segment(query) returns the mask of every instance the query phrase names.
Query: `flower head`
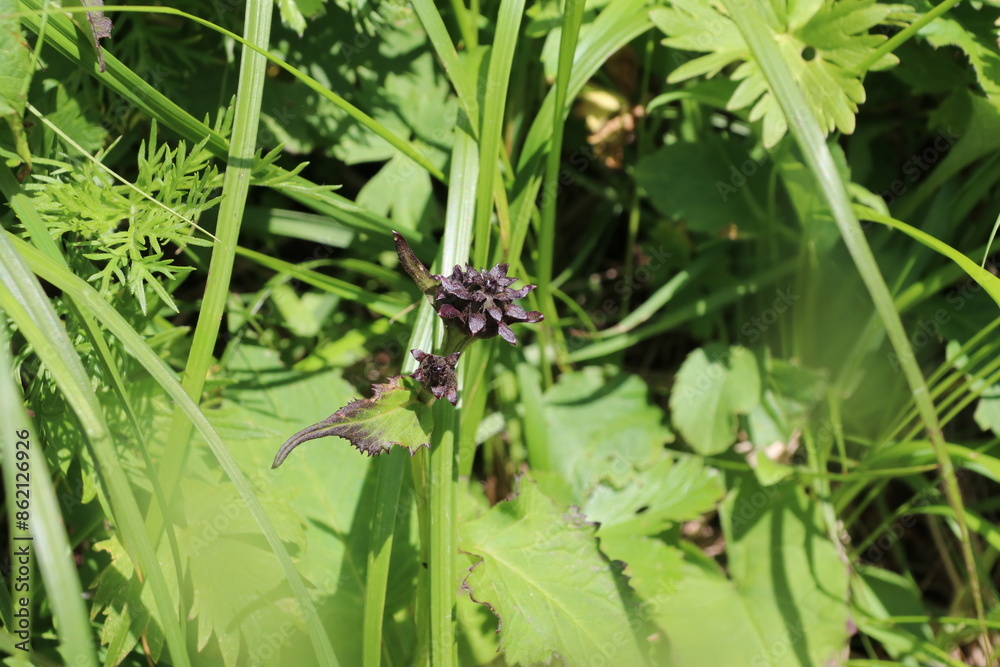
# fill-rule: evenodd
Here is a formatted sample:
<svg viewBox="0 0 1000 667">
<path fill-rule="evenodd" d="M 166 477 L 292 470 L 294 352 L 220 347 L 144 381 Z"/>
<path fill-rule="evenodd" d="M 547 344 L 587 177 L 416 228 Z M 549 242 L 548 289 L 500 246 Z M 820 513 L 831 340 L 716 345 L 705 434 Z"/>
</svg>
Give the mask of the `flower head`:
<svg viewBox="0 0 1000 667">
<path fill-rule="evenodd" d="M 411 374 L 412 378 L 420 382 L 438 399 L 445 398 L 454 406 L 457 402 L 457 379 L 456 366 L 461 352 L 453 353 L 446 357 L 430 354 L 414 348 L 411 353 L 420 364 L 419 368 Z"/>
<path fill-rule="evenodd" d="M 515 323 L 534 323 L 543 320 L 543 315 L 537 311 L 526 311 L 514 301 L 526 296 L 536 285 L 527 285 L 516 290 L 509 287 L 518 280 L 507 276 L 508 264 L 498 264 L 492 269 L 479 271 L 467 265 L 465 270 L 455 265 L 451 276 L 435 276 L 440 282 L 436 297 L 438 314 L 443 318 L 458 320 L 457 325 L 466 335 L 476 338 L 489 338 L 499 335 L 509 343 L 516 345 L 516 337 L 509 325 Z"/>
<path fill-rule="evenodd" d="M 450 276 L 430 274 L 426 267 L 420 262 L 404 238 L 397 232 L 393 232 L 398 256 L 402 266 L 450 327 L 473 339 L 484 339 L 500 336 L 509 343 L 517 345 L 516 337 L 509 325 L 516 323 L 535 323 L 543 320 L 543 315 L 537 311 L 528 311 L 514 302 L 524 297 L 537 286 L 529 285 L 516 289 L 510 287 L 519 279 L 507 276 L 508 264 L 499 264 L 488 270 L 477 270 L 468 265 L 463 269 L 456 265 Z"/>
</svg>

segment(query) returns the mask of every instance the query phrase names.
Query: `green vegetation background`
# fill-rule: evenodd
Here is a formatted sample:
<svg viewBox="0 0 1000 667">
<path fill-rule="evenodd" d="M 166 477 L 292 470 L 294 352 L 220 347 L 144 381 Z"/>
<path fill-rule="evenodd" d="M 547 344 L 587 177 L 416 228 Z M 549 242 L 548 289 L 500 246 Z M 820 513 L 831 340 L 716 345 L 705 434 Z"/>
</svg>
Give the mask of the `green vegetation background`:
<svg viewBox="0 0 1000 667">
<path fill-rule="evenodd" d="M 176 2 L 169 7 L 105 7 L 114 29 L 94 43 L 100 16 L 38 0 L 0 0 L 0 224 L 4 542 L 31 534 L 35 550 L 30 657 L 17 648 L 15 574 L 8 559 L 0 570 L 0 646 L 8 664 L 333 665 L 989 665 L 996 659 L 1000 483 L 1000 282 L 991 248 L 1000 200 L 1000 2 L 597 0 L 412 1 L 313 0 Z M 509 263 L 545 322 L 517 329 L 517 348 L 494 338 L 462 354 L 460 405 L 435 404 L 431 447 L 366 458 L 338 437 L 308 443 L 273 472 L 270 461 L 285 438 L 414 365 L 409 349 L 431 350 L 440 325 L 396 261 L 390 230 L 401 231 L 432 270 Z M 31 471 L 30 530 L 19 528 L 18 473 Z"/>
</svg>

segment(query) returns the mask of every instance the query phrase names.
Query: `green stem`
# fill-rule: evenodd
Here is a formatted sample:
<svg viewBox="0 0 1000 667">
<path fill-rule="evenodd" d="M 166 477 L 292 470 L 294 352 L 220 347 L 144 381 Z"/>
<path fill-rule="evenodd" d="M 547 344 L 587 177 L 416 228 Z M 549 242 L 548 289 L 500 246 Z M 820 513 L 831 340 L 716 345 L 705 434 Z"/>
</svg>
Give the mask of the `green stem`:
<svg viewBox="0 0 1000 667">
<path fill-rule="evenodd" d="M 917 32 L 932 21 L 942 15 L 961 2 L 961 0 L 946 0 L 883 43 L 855 68 L 855 72 L 862 74 L 867 73 L 870 67 L 906 41 L 917 34 Z"/>
<path fill-rule="evenodd" d="M 422 453 L 411 460 L 411 469 L 418 520 L 419 538 L 419 562 L 415 610 L 414 617 L 416 628 L 416 648 L 414 652 L 413 664 L 419 667 L 432 667 L 430 583 L 428 569 L 430 558 L 430 469 L 429 453 Z"/>
<path fill-rule="evenodd" d="M 387 581 L 397 512 L 403 478 L 409 459 L 400 448 L 394 448 L 385 462 L 377 466 L 376 477 L 375 509 L 372 519 L 372 529 L 368 555 L 367 582 Z M 379 667 L 382 647 L 382 629 L 385 606 L 384 584 L 380 595 L 366 595 L 363 623 L 363 667 Z"/>
<path fill-rule="evenodd" d="M 206 381 L 228 296 L 235 254 L 248 191 L 256 140 L 267 59 L 255 50 L 243 49 L 234 118 L 233 132 L 223 184 L 223 197 L 219 212 L 216 236 L 218 240 L 213 247 L 205 291 L 182 384 L 187 395 L 198 404 Z M 170 498 L 174 494 L 190 448 L 191 424 L 178 407 L 174 412 L 167 440 L 168 446 L 161 472 L 164 488 Z M 252 0 L 247 5 L 245 24 L 246 43 L 268 45 L 273 4 L 269 0 Z M 151 512 L 148 521 L 158 535 L 160 518 L 157 512 Z"/>
<path fill-rule="evenodd" d="M 862 278 L 886 329 L 888 337 L 897 355 L 936 455 L 947 498 L 959 530 L 963 558 L 984 644 L 988 644 L 984 605 L 963 502 L 955 472 L 925 380 L 912 352 L 901 319 L 869 245 L 852 207 L 846 188 L 840 177 L 822 131 L 803 93 L 794 80 L 779 50 L 774 37 L 755 10 L 747 7 L 737 0 L 723 0 L 726 6 L 767 79 L 770 88 L 787 118 L 788 125 L 828 204 L 847 248 Z"/>
<path fill-rule="evenodd" d="M 560 37 L 559 55 L 554 97 L 552 131 L 547 154 L 544 182 L 538 254 L 538 296 L 542 310 L 548 315 L 543 326 L 542 365 L 546 386 L 552 386 L 552 373 L 550 364 L 546 362 L 545 353 L 548 348 L 554 347 L 559 355 L 560 365 L 566 365 L 566 345 L 557 343 L 561 331 L 557 327 L 556 309 L 551 288 L 555 247 L 555 224 L 561 160 L 561 152 L 565 124 L 563 120 L 574 57 L 585 7 L 585 0 L 566 0 L 563 24 Z"/>
<path fill-rule="evenodd" d="M 365 667 L 374 667 L 380 664 L 382 646 L 383 620 L 390 560 L 399 504 L 399 496 L 409 462 L 422 461 L 425 454 L 420 451 L 412 458 L 393 452 L 385 463 L 378 462 L 376 489 L 377 508 L 372 517 L 371 536 L 368 552 L 365 591 L 365 608 L 363 624 L 363 659 Z M 432 345 L 435 314 L 429 303 L 423 302 L 409 342 L 411 348 L 430 349 Z M 402 367 L 404 373 L 415 371 L 417 363 L 408 353 Z M 422 502 L 418 495 L 417 502 L 419 510 Z M 414 489 L 421 490 L 420 486 L 414 485 Z"/>
<path fill-rule="evenodd" d="M 449 667 L 455 663 L 455 614 L 456 596 L 455 561 L 457 538 L 457 508 L 456 503 L 457 467 L 455 442 L 458 429 L 458 412 L 447 401 L 439 400 L 432 406 L 435 426 L 431 442 L 429 490 L 430 496 L 429 546 L 431 659 L 434 666 Z"/>
<path fill-rule="evenodd" d="M 480 132 L 479 175 L 476 192 L 476 203 L 474 221 L 475 237 L 474 254 L 474 266 L 485 267 L 489 257 L 491 227 L 498 156 L 501 149 L 503 122 L 513 57 L 524 9 L 525 0 L 501 0 L 497 21 L 496 36 L 490 56 L 486 92 L 482 112 L 482 124 Z"/>
<path fill-rule="evenodd" d="M 476 27 L 474 23 L 471 19 L 469 11 L 462 0 L 450 0 L 460 32 L 467 49 L 475 48 L 478 42 L 478 36 Z"/>
</svg>

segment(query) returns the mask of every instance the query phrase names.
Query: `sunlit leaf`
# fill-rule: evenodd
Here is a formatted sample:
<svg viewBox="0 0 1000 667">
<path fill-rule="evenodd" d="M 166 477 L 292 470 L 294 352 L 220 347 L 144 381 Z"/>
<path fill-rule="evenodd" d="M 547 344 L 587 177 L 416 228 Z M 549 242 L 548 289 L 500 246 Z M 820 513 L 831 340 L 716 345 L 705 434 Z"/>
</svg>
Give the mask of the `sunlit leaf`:
<svg viewBox="0 0 1000 667">
<path fill-rule="evenodd" d="M 508 664 L 549 664 L 556 660 L 572 665 L 601 660 L 606 664 L 639 665 L 648 664 L 626 609 L 635 606 L 629 594 L 623 592 L 619 576 L 598 550 L 595 526 L 571 510 L 562 513 L 531 479 L 524 477 L 520 483 L 517 497 L 499 504 L 484 515 L 460 527 L 459 546 L 473 558 L 473 566 L 465 582 L 474 600 L 488 605 L 499 618 L 500 647 Z"/>
<path fill-rule="evenodd" d="M 682 365 L 671 394 L 670 404 L 673 423 L 695 451 L 708 456 L 724 451 L 736 441 L 737 415 L 748 413 L 760 402 L 760 379 L 756 360 L 751 352 L 741 347 L 727 348 L 717 343 L 692 351 Z"/>
</svg>

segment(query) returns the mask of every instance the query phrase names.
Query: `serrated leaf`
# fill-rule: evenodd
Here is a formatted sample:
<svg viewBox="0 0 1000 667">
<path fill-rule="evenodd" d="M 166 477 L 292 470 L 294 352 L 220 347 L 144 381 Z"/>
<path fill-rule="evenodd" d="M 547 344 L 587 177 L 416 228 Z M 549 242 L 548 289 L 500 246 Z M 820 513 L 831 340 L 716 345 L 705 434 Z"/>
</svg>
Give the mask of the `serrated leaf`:
<svg viewBox="0 0 1000 667">
<path fill-rule="evenodd" d="M 346 439 L 360 451 L 370 456 L 388 452 L 393 445 L 405 447 L 413 454 L 421 447 L 429 447 L 432 418 L 429 408 L 418 398 L 418 384 L 408 377 L 398 376 L 390 378 L 389 383 L 373 385 L 374 394 L 371 398 L 355 400 L 338 410 L 328 418 L 302 430 L 289 438 L 279 450 L 271 467 L 276 469 L 294 448 L 307 441 L 328 436 L 337 436 Z"/>
<path fill-rule="evenodd" d="M 712 344 L 691 352 L 680 368 L 671 394 L 670 405 L 673 422 L 690 446 L 701 455 L 714 455 L 722 452 L 735 442 L 738 425 L 737 415 L 750 412 L 760 401 L 760 379 L 756 360 L 749 350 L 736 346 L 728 348 L 718 344 Z"/>
<path fill-rule="evenodd" d="M 956 7 L 949 15 L 942 16 L 923 27 L 920 32 L 934 47 L 953 45 L 962 50 L 968 57 L 980 85 L 988 98 L 996 104 L 1000 103 L 1000 51 L 997 44 L 996 31 L 992 16 L 983 11 L 967 11 L 963 8 Z"/>
<path fill-rule="evenodd" d="M 261 534 L 253 518 L 231 485 L 189 478 L 182 481 L 182 495 L 185 499 L 186 525 L 179 531 L 178 538 L 181 553 L 187 555 L 186 571 L 195 594 L 188 617 L 197 620 L 198 651 L 202 651 L 214 634 L 226 667 L 240 664 L 241 651 L 252 653 L 261 646 L 263 637 L 288 620 L 301 625 L 302 618 L 284 578 L 280 565 Z M 297 524 L 301 535 L 301 520 L 286 512 L 283 521 L 276 522 L 288 535 L 287 529 Z"/>
<path fill-rule="evenodd" d="M 596 528 L 576 512 L 561 512 L 530 478 L 524 477 L 519 482 L 519 493 L 513 500 L 502 502 L 480 517 L 459 527 L 459 548 L 477 559 L 464 583 L 475 601 L 488 605 L 500 620 L 500 646 L 509 665 L 562 664 L 592 664 L 599 659 L 603 664 L 648 665 L 628 611 L 635 605 L 622 590 L 618 576 L 597 548 Z"/>
<path fill-rule="evenodd" d="M 127 552 L 116 537 L 112 536 L 108 539 L 94 544 L 94 550 L 106 552 L 112 560 L 97 578 L 92 586 L 95 590 L 91 612 L 91 621 L 101 614 L 105 617 L 101 625 L 100 636 L 102 643 L 107 644 L 124 629 L 123 625 L 128 624 L 126 639 L 113 654 L 109 653 L 107 663 L 118 665 L 144 636 L 149 653 L 154 660 L 158 659 L 165 641 L 152 592 L 151 586 L 142 586 L 138 602 L 133 596 L 129 596 L 129 584 L 134 572 L 134 566 Z M 172 596 L 177 597 L 177 583 L 171 568 L 164 568 L 168 586 Z M 166 551 L 166 539 L 161 545 L 161 550 Z"/>
<path fill-rule="evenodd" d="M 856 68 L 886 40 L 886 36 L 869 34 L 870 29 L 880 24 L 897 23 L 913 14 L 907 5 L 878 4 L 873 0 L 839 0 L 800 2 L 777 0 L 768 4 L 775 12 L 764 15 L 781 52 L 826 133 L 838 130 L 848 135 L 854 131 L 854 117 L 865 98 L 865 92 Z M 671 48 L 708 54 L 682 64 L 671 73 L 667 80 L 675 83 L 704 74 L 711 77 L 733 63 L 740 63 L 730 78 L 741 83 L 727 107 L 734 110 L 751 107 L 750 120 L 763 120 L 763 143 L 768 148 L 778 143 L 787 131 L 787 124 L 782 111 L 774 99 L 764 76 L 735 24 L 721 6 L 702 0 L 678 0 L 669 8 L 657 8 L 651 12 L 652 21 L 668 36 L 663 42 Z M 888 54 L 871 66 L 873 70 L 885 69 L 899 62 L 894 55 Z"/>
</svg>

